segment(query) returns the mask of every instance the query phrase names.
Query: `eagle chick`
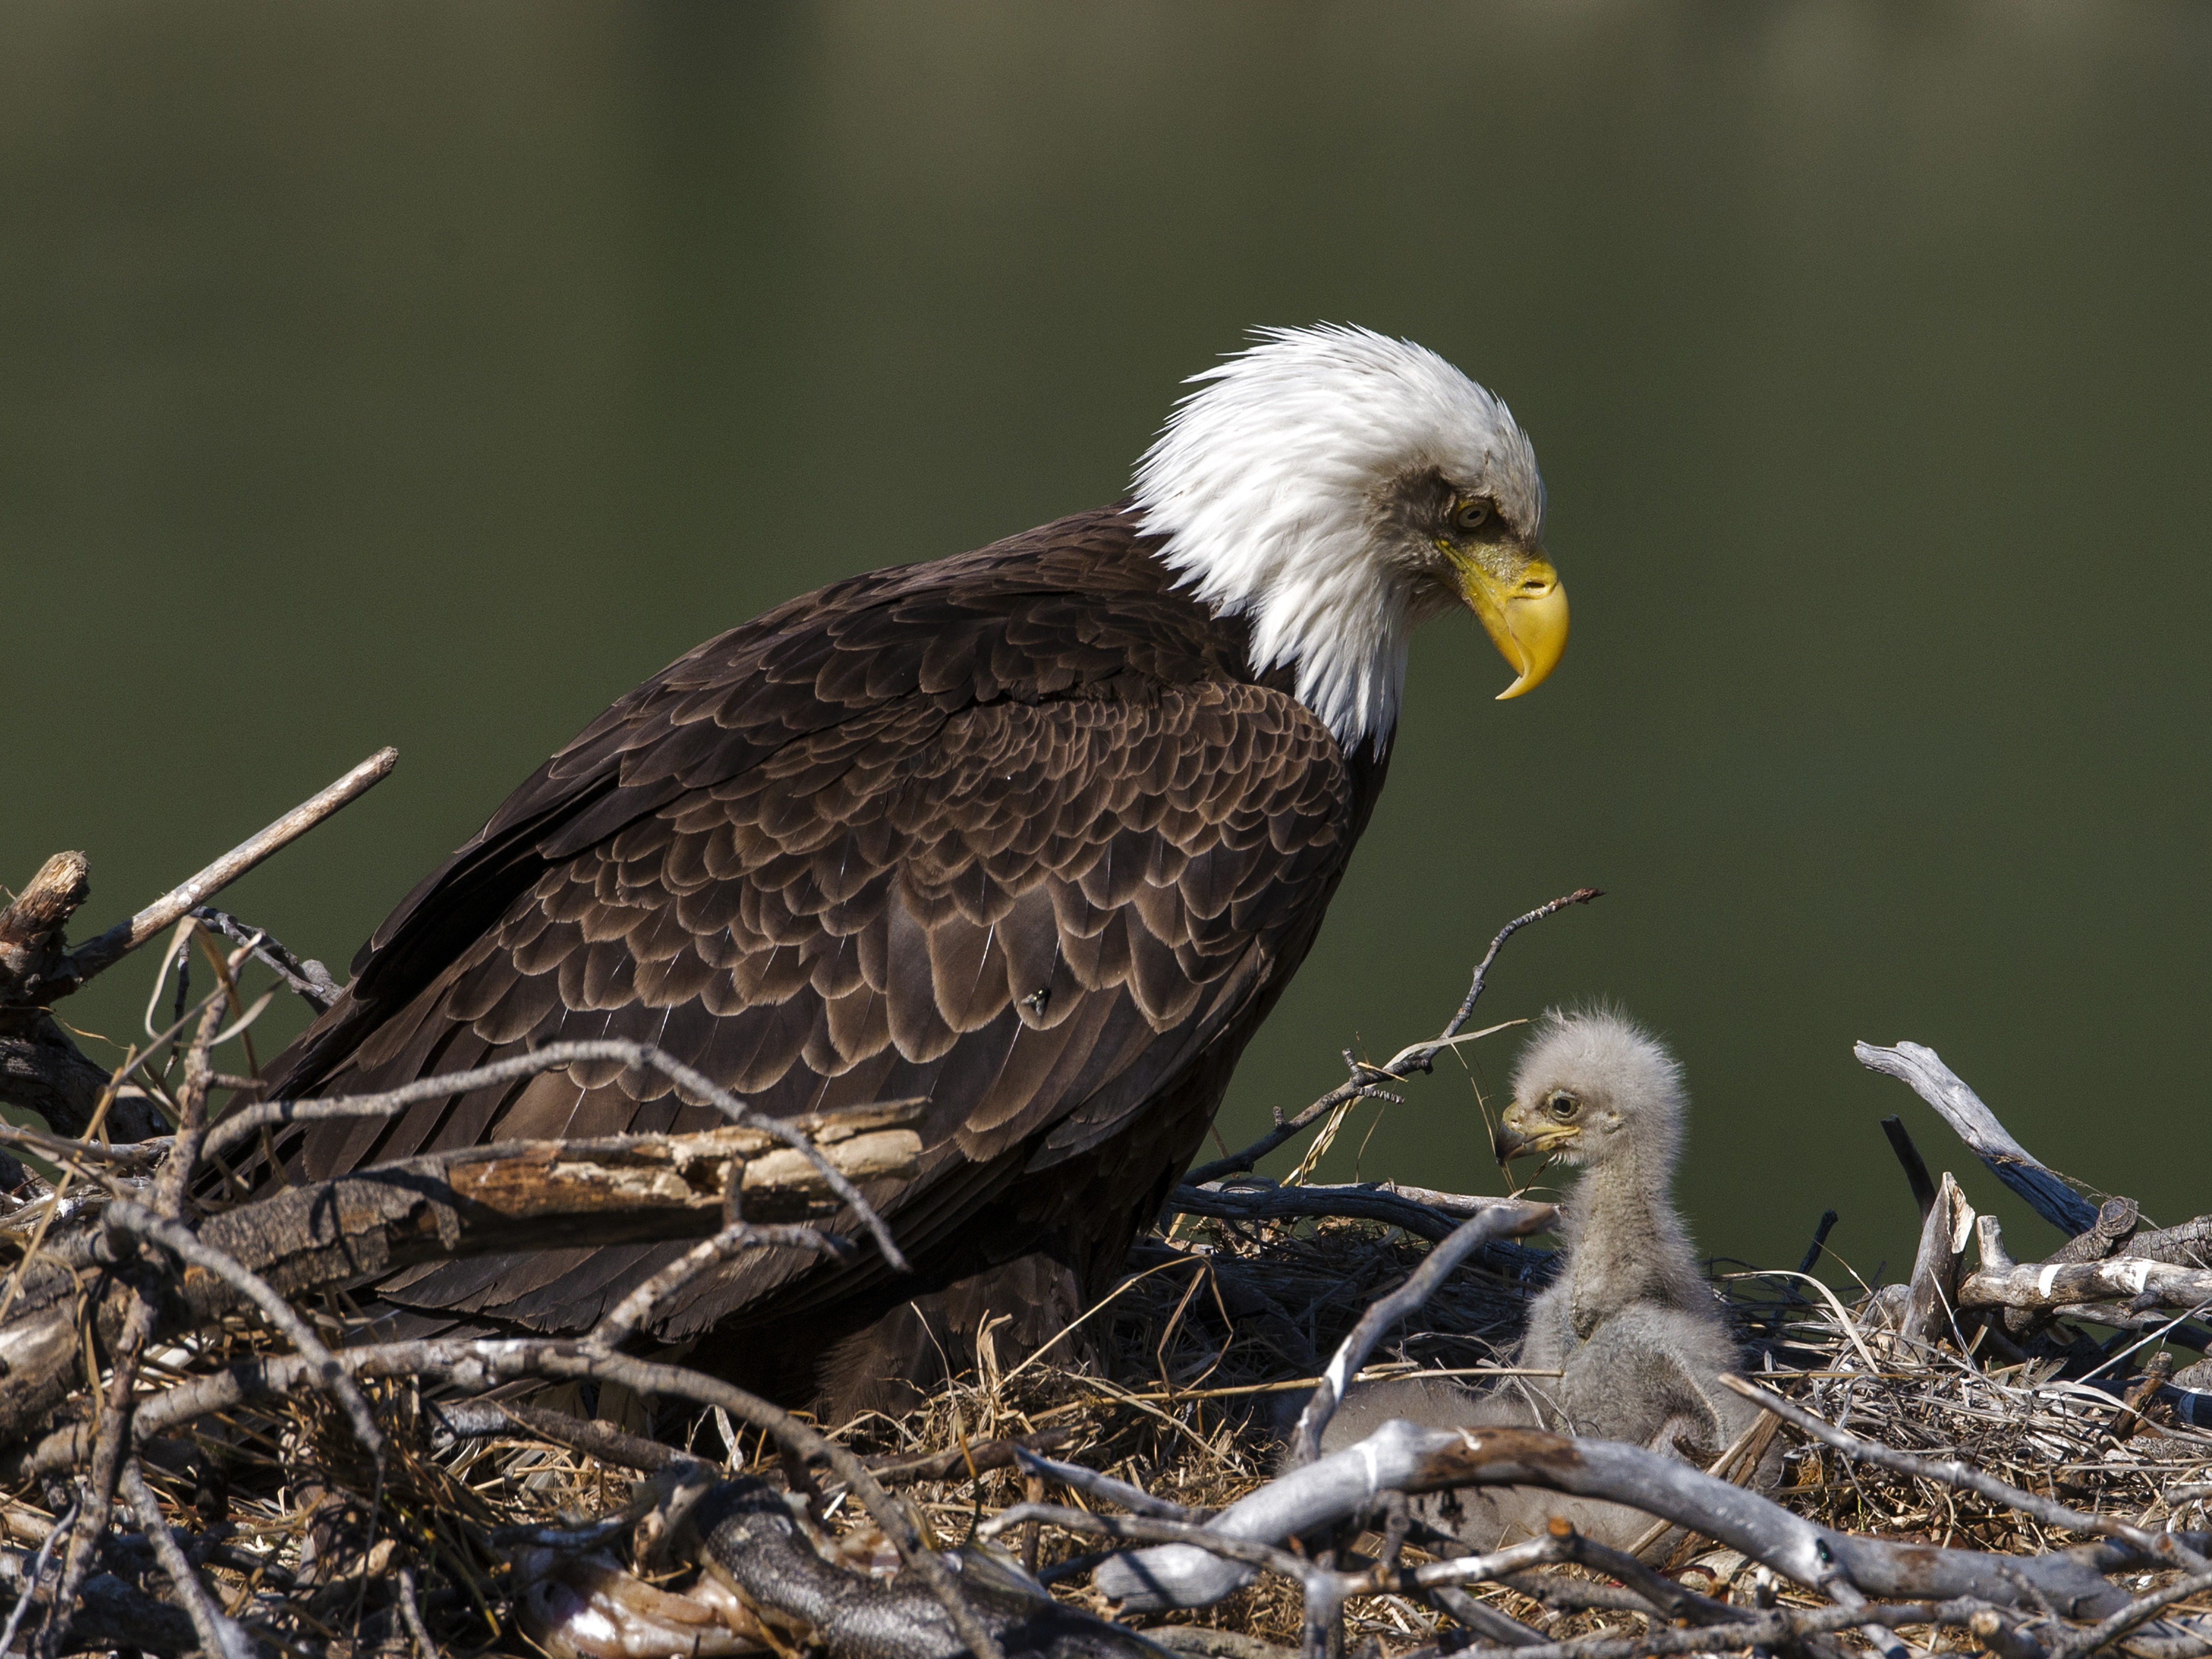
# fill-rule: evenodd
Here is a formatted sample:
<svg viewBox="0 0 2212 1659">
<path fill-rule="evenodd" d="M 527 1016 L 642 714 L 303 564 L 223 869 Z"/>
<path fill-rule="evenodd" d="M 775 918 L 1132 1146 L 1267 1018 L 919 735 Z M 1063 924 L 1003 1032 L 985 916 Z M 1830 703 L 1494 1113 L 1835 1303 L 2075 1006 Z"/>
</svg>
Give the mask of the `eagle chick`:
<svg viewBox="0 0 2212 1659">
<path fill-rule="evenodd" d="M 1758 1407 L 1718 1385 L 1717 1374 L 1740 1367 L 1740 1352 L 1699 1268 L 1690 1237 L 1670 1195 L 1687 1104 L 1680 1066 L 1655 1038 L 1618 1013 L 1595 1011 L 1546 1015 L 1522 1056 L 1496 1140 L 1500 1162 L 1527 1154 L 1548 1155 L 1583 1172 L 1561 1206 L 1561 1258 L 1558 1275 L 1534 1302 L 1515 1366 L 1560 1376 L 1519 1377 L 1479 1395 L 1449 1379 L 1410 1377 L 1352 1387 L 1322 1437 L 1324 1451 L 1353 1443 L 1393 1418 L 1431 1426 L 1513 1424 L 1644 1445 L 1708 1464 L 1758 1418 Z M 1474 1489 L 1459 1494 L 1456 1529 L 1468 1542 L 1486 1548 L 1563 1513 L 1590 1535 L 1619 1546 L 1647 1530 L 1650 1517 L 1618 1506 L 1585 1504 L 1520 1489 Z"/>
</svg>

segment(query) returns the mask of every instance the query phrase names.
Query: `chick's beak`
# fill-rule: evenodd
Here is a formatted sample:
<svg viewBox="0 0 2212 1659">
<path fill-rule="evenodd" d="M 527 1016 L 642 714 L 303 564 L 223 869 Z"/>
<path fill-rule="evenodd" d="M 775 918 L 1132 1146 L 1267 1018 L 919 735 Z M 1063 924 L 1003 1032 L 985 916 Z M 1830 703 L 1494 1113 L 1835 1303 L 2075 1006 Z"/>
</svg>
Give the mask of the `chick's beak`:
<svg viewBox="0 0 2212 1659">
<path fill-rule="evenodd" d="M 1515 1158 L 1546 1154 L 1576 1139 L 1577 1128 L 1540 1121 L 1532 1123 L 1522 1114 L 1517 1102 L 1503 1115 L 1493 1136 L 1493 1151 L 1501 1167 Z"/>
<path fill-rule="evenodd" d="M 1548 558 L 1539 551 L 1530 558 L 1516 577 L 1509 581 L 1472 562 L 1462 567 L 1462 593 L 1518 678 L 1498 696 L 1501 700 L 1522 695 L 1548 678 L 1565 651 L 1569 630 L 1569 611 L 1562 583 Z"/>
</svg>

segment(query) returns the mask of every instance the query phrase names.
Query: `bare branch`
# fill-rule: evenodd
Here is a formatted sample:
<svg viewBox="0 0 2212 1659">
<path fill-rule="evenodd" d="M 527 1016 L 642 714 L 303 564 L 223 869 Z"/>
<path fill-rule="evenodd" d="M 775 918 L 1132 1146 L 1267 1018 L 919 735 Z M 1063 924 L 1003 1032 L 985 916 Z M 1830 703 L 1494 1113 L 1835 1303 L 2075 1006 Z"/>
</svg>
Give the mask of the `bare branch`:
<svg viewBox="0 0 2212 1659">
<path fill-rule="evenodd" d="M 2164 1563 L 2119 1539 L 2057 1555 L 2021 1558 L 1887 1541 L 1823 1528 L 1756 1493 L 1644 1448 L 1520 1428 L 1423 1429 L 1401 1421 L 1387 1424 L 1364 1442 L 1282 1475 L 1216 1516 L 1207 1530 L 1271 1542 L 1359 1513 L 1385 1489 L 1416 1493 L 1470 1485 L 1527 1485 L 1627 1505 L 1704 1534 L 1798 1582 L 1833 1595 L 1838 1583 L 1871 1596 L 1975 1596 L 1996 1605 L 2014 1605 L 2032 1591 L 2100 1618 L 2124 1599 L 2101 1575 L 2134 1563 Z M 1211 1604 L 1244 1581 L 1235 1571 L 1195 1551 L 1171 1545 L 1103 1563 L 1093 1578 L 1103 1592 L 1146 1610 Z"/>
<path fill-rule="evenodd" d="M 2087 1201 L 2059 1175 L 2033 1158 L 2010 1133 L 1975 1091 L 1946 1066 L 1931 1048 L 1908 1041 L 1887 1048 L 1861 1042 L 1854 1044 L 1854 1054 L 1865 1066 L 1905 1081 L 1944 1119 L 1996 1177 L 2069 1237 L 2089 1230 L 2096 1221 L 2096 1207 Z"/>
<path fill-rule="evenodd" d="M 2194 1310 L 2212 1304 L 2212 1269 L 2179 1267 L 2128 1254 L 2091 1262 L 2014 1263 L 2002 1255 L 2001 1234 L 1994 1219 L 1984 1218 L 1981 1233 L 1985 1264 L 1966 1278 L 1958 1289 L 1960 1307 L 2002 1307 L 2043 1311 L 2107 1301 L 2130 1303 L 2136 1311 L 2150 1304 Z M 1994 1243 L 1998 1261 L 1989 1261 Z"/>
<path fill-rule="evenodd" d="M 1310 1462 L 1319 1455 L 1322 1433 L 1337 1408 L 1351 1380 L 1383 1334 L 1392 1326 L 1423 1306 L 1464 1259 L 1482 1244 L 1503 1237 L 1522 1237 L 1553 1224 L 1559 1212 L 1551 1205 L 1513 1203 L 1489 1208 L 1463 1224 L 1434 1249 L 1395 1291 L 1371 1304 L 1336 1351 L 1299 1419 L 1292 1437 L 1288 1461 L 1292 1468 Z"/>
<path fill-rule="evenodd" d="M 935 1552 L 927 1547 L 908 1512 L 893 1502 L 856 1455 L 766 1401 L 734 1385 L 682 1367 L 647 1362 L 564 1339 L 448 1339 L 359 1346 L 337 1354 L 335 1363 L 349 1379 L 372 1376 L 442 1381 L 476 1393 L 520 1378 L 617 1382 L 642 1396 L 663 1395 L 722 1408 L 747 1426 L 764 1431 L 805 1462 L 824 1462 L 854 1492 L 910 1570 L 945 1608 L 975 1659 L 1005 1659 L 996 1641 L 968 1606 L 957 1581 Z M 169 1389 L 141 1406 L 131 1426 L 140 1443 L 178 1425 L 258 1398 L 289 1392 L 318 1376 L 313 1360 L 304 1355 L 268 1357 L 234 1364 L 222 1371 Z M 88 1445 L 81 1427 L 51 1435 L 27 1457 L 7 1461 L 21 1472 L 64 1469 L 81 1459 Z"/>
<path fill-rule="evenodd" d="M 185 1264 L 216 1276 L 251 1302 L 313 1367 L 313 1375 L 318 1384 L 332 1393 L 343 1405 L 356 1439 L 374 1457 L 381 1454 L 383 1441 L 365 1397 L 307 1323 L 270 1285 L 222 1250 L 207 1244 L 180 1222 L 170 1220 L 135 1202 L 119 1200 L 110 1204 L 104 1214 L 106 1224 L 155 1243 Z"/>
<path fill-rule="evenodd" d="M 191 1619 L 204 1656 L 210 1659 L 258 1659 L 254 1644 L 243 1629 L 218 1608 L 173 1536 L 156 1494 L 146 1483 L 135 1457 L 123 1466 L 120 1486 L 123 1494 L 133 1510 L 176 1598 Z"/>
<path fill-rule="evenodd" d="M 733 1123 L 772 1136 L 812 1164 L 830 1188 L 867 1225 L 886 1261 L 897 1272 L 911 1271 L 885 1223 L 799 1122 L 755 1112 L 733 1095 L 653 1045 L 611 1039 L 552 1042 L 526 1054 L 463 1072 L 439 1074 L 374 1095 L 272 1101 L 244 1107 L 228 1115 L 208 1139 L 208 1152 L 214 1155 L 267 1127 L 337 1118 L 391 1115 L 410 1103 L 458 1094 L 560 1068 L 578 1061 L 610 1060 L 662 1074 L 700 1103 L 712 1105 Z M 824 1123 L 851 1120 L 856 1114 L 842 1113 L 819 1121 Z M 916 1103 L 887 1103 L 884 1109 Z"/>
<path fill-rule="evenodd" d="M 1311 1217 L 1343 1217 L 1382 1221 L 1440 1244 L 1468 1215 L 1514 1200 L 1442 1194 L 1413 1196 L 1425 1189 L 1399 1188 L 1393 1182 L 1334 1185 L 1179 1186 L 1170 1194 L 1165 1208 L 1183 1213 L 1244 1221 L 1279 1220 Z M 1449 1211 L 1431 1200 L 1454 1200 L 1462 1207 Z"/>
<path fill-rule="evenodd" d="M 846 1260 L 858 1253 L 848 1239 L 803 1225 L 767 1225 L 740 1222 L 724 1228 L 635 1287 L 602 1317 L 585 1339 L 592 1346 L 616 1348 L 652 1316 L 656 1307 L 702 1273 L 747 1249 L 770 1248 L 803 1249 Z"/>
<path fill-rule="evenodd" d="M 294 992 L 319 1012 L 327 1012 L 343 993 L 321 962 L 299 957 L 264 930 L 250 926 L 231 914 L 211 906 L 200 905 L 190 913 L 195 920 L 251 951 L 253 956 L 278 975 Z"/>
<path fill-rule="evenodd" d="M 78 948 L 68 959 L 64 986 L 51 993 L 58 995 L 71 991 L 177 921 L 242 875 L 357 798 L 390 773 L 398 758 L 396 749 L 386 747 L 131 917 Z"/>
<path fill-rule="evenodd" d="M 1430 1071 L 1436 1054 L 1452 1044 L 1468 1019 L 1486 985 L 1486 975 L 1506 940 L 1521 929 L 1572 905 L 1584 904 L 1603 896 L 1600 889 L 1583 888 L 1551 901 L 1510 921 L 1497 934 L 1474 970 L 1468 990 L 1454 1015 L 1436 1039 L 1406 1048 L 1384 1066 L 1354 1066 L 1354 1076 L 1242 1150 L 1188 1172 L 1184 1184 L 1194 1188 L 1254 1169 L 1258 1161 L 1326 1114 L 1353 1099 L 1376 1091 L 1376 1085 Z"/>
<path fill-rule="evenodd" d="M 2073 1659 L 2092 1653 L 2131 1631 L 2170 1604 L 2212 1588 L 2212 1571 L 2203 1571 L 2137 1598 L 2088 1631 L 2066 1639 L 2052 1649 L 2052 1659 Z"/>
<path fill-rule="evenodd" d="M 1188 1523 L 1203 1523 L 1203 1513 L 1152 1494 L 1139 1487 L 1094 1470 L 1048 1458 L 1018 1447 L 1013 1455 L 1025 1471 L 1042 1475 L 1093 1498 L 1121 1504 L 1135 1514 Z"/>
<path fill-rule="evenodd" d="M 70 1534 L 79 1512 L 79 1505 L 74 1503 L 53 1522 L 23 1578 L 22 1587 L 3 1628 L 0 1628 L 0 1655 L 10 1654 L 58 1546 Z"/>
<path fill-rule="evenodd" d="M 2122 1540 L 2150 1559 L 2171 1556 L 2171 1565 L 2202 1571 L 2203 1561 L 2172 1533 L 2149 1531 L 2117 1518 L 2090 1514 L 2008 1484 L 1958 1461 L 1937 1462 L 1919 1457 L 1854 1435 L 1802 1407 L 1734 1374 L 1724 1374 L 1718 1379 L 1723 1385 L 1803 1432 L 1856 1458 L 1886 1468 L 1973 1492 L 2058 1528 Z"/>
<path fill-rule="evenodd" d="M 748 1206 L 770 1218 L 801 1218 L 827 1208 L 828 1194 L 814 1164 L 763 1128 L 731 1127 L 685 1135 L 617 1137 L 595 1141 L 503 1143 L 424 1156 L 310 1185 L 287 1188 L 207 1219 L 198 1230 L 203 1243 L 284 1295 L 380 1274 L 421 1261 L 560 1246 L 586 1228 L 599 1243 L 675 1242 L 713 1235 L 720 1227 L 732 1182 Z M 82 1224 L 59 1235 L 22 1266 L 18 1316 L 0 1324 L 0 1439 L 33 1430 L 67 1390 L 76 1367 L 79 1271 L 97 1266 L 98 1229 Z M 920 1143 L 911 1129 L 884 1127 L 913 1115 L 901 1105 L 793 1120 L 796 1127 L 829 1143 L 818 1154 L 847 1183 L 911 1171 Z M 238 1304 L 230 1279 L 188 1272 L 163 1303 L 159 1330 L 216 1316 Z M 115 1285 L 95 1305 L 94 1318 L 112 1321 L 114 1300 L 132 1293 Z M 759 1243 L 809 1244 L 800 1236 L 762 1232 Z"/>
</svg>

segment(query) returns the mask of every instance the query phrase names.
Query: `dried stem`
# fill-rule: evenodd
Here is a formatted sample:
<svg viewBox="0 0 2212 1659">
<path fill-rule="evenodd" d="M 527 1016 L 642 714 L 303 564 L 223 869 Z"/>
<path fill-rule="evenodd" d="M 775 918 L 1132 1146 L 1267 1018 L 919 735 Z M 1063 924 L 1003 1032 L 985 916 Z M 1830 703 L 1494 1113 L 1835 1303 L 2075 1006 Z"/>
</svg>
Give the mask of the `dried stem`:
<svg viewBox="0 0 2212 1659">
<path fill-rule="evenodd" d="M 1354 1065 L 1352 1077 L 1289 1119 L 1280 1119 L 1267 1133 L 1242 1150 L 1189 1171 L 1184 1183 L 1193 1188 L 1255 1169 L 1259 1160 L 1336 1107 L 1378 1091 L 1378 1085 L 1431 1071 L 1435 1054 L 1453 1043 L 1469 1018 L 1485 987 L 1487 973 L 1506 940 L 1521 929 L 1572 905 L 1586 903 L 1603 896 L 1601 889 L 1583 888 L 1551 901 L 1510 921 L 1497 934 L 1474 973 L 1468 990 L 1449 1021 L 1436 1038 L 1408 1047 L 1382 1066 Z"/>
</svg>

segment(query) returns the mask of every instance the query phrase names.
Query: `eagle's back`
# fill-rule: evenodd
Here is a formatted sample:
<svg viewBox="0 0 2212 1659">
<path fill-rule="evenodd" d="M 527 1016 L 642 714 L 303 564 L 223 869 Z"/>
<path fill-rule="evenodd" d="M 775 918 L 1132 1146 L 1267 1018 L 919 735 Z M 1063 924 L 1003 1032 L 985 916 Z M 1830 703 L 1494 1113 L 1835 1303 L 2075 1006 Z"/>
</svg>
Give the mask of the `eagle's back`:
<svg viewBox="0 0 2212 1659">
<path fill-rule="evenodd" d="M 1243 629 L 1176 592 L 1126 512 L 1103 508 L 951 560 L 866 574 L 788 602 L 699 647 L 624 697 L 514 793 L 482 831 L 405 900 L 363 949 L 346 996 L 271 1068 L 273 1091 L 372 1091 L 567 1038 L 623 1037 L 653 1043 L 775 1115 L 923 1097 L 921 1174 L 871 1194 L 927 1278 L 1022 1254 L 1057 1227 L 1086 1272 L 1109 1270 L 1199 1144 L 1239 1049 L 1310 945 L 1381 780 L 1381 759 L 1352 755 L 1274 678 L 1249 672 Z M 586 1066 L 306 1132 L 287 1160 L 306 1178 L 481 1141 L 690 1130 L 720 1121 L 651 1073 Z M 437 1264 L 380 1287 L 397 1304 L 573 1331 L 673 1254 L 678 1246 L 586 1249 Z M 829 1270 L 779 1255 L 701 1280 L 669 1312 L 665 1334 L 837 1300 L 882 1279 L 878 1267 Z"/>
</svg>

